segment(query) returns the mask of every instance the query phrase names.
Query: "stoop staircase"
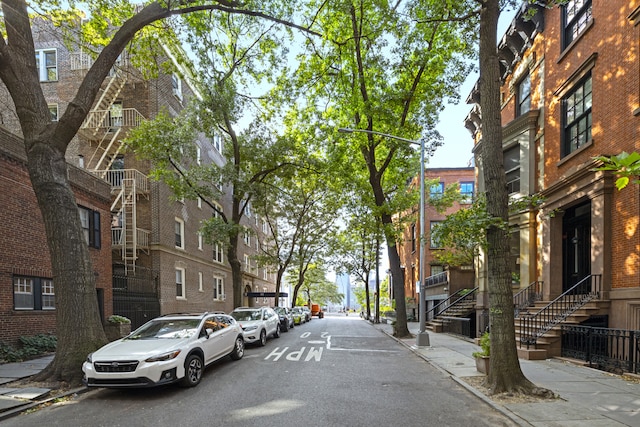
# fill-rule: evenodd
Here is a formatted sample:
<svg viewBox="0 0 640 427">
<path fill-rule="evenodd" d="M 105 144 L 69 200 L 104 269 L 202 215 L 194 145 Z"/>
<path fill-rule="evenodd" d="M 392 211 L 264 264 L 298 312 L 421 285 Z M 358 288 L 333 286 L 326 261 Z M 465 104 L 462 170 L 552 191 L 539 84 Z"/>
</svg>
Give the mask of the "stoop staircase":
<svg viewBox="0 0 640 427">
<path fill-rule="evenodd" d="M 476 305 L 476 297 L 479 287 L 472 289 L 462 289 L 453 294 L 448 298 L 437 305 L 427 312 L 427 318 L 435 313 L 434 318 L 426 323 L 426 329 L 438 333 L 443 331 L 445 323 L 450 322 L 457 318 L 468 318 L 475 315 Z"/>
<path fill-rule="evenodd" d="M 514 297 L 516 315 L 515 320 L 516 339 L 518 343 L 518 356 L 523 359 L 530 360 L 542 360 L 547 358 L 561 355 L 561 327 L 562 323 L 579 325 L 592 316 L 606 313 L 610 305 L 610 301 L 599 300 L 602 294 L 602 280 L 601 275 L 589 275 L 551 302 L 541 300 L 541 286 L 540 282 L 535 282 L 526 289 Z M 516 297 L 523 293 L 527 294 L 529 298 L 521 297 L 516 303 Z M 523 305 L 523 301 L 530 301 L 529 305 Z"/>
</svg>

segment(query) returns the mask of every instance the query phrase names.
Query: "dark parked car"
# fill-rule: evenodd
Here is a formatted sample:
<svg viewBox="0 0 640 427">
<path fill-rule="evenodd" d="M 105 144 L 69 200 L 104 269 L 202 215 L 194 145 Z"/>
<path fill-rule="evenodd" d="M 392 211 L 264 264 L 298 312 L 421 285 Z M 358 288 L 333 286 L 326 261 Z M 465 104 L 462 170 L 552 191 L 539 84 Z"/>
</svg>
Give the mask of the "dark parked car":
<svg viewBox="0 0 640 427">
<path fill-rule="evenodd" d="M 279 317 L 280 321 L 280 329 L 286 333 L 291 327 L 292 329 L 295 325 L 294 318 L 292 313 L 290 309 L 286 307 L 273 307 Z"/>
</svg>

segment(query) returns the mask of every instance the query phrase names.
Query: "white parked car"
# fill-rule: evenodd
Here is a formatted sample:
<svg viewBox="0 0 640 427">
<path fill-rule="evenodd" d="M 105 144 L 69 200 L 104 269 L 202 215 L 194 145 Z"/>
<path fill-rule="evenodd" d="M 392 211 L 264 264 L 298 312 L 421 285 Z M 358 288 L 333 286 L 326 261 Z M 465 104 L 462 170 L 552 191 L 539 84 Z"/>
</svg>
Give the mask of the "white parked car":
<svg viewBox="0 0 640 427">
<path fill-rule="evenodd" d="M 89 355 L 82 367 L 84 374 L 84 381 L 87 386 L 108 387 L 148 387 L 180 381 L 185 386 L 196 386 L 200 381 L 206 366 L 228 355 L 235 361 L 243 357 L 245 344 L 241 327 L 231 316 L 221 313 L 205 313 L 203 314 L 188 314 L 164 315 L 149 321 L 126 337 L 110 343 Z"/>
<path fill-rule="evenodd" d="M 266 307 L 238 307 L 229 314 L 235 318 L 242 328 L 244 335 L 244 339 L 246 343 L 251 343 L 258 342 L 260 346 L 266 345 L 267 339 L 270 335 L 278 339 L 280 335 L 280 322 L 278 314 L 272 308 Z"/>
</svg>

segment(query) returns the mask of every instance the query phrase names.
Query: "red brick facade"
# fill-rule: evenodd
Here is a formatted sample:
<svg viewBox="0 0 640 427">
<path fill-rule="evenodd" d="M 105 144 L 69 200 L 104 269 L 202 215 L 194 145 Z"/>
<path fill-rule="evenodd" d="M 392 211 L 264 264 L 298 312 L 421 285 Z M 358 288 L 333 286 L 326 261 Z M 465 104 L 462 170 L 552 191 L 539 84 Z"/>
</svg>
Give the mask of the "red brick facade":
<svg viewBox="0 0 640 427">
<path fill-rule="evenodd" d="M 14 280 L 16 276 L 41 279 L 52 279 L 52 273 L 49 252 L 42 219 L 26 166 L 26 157 L 22 140 L 0 128 L 0 192 L 3 202 L 0 211 L 0 291 L 0 341 L 14 344 L 20 336 L 31 336 L 41 333 L 56 334 L 56 310 L 38 309 L 16 309 L 14 305 Z M 110 230 L 109 216 L 110 197 L 108 184 L 81 170 L 69 165 L 69 177 L 79 205 L 100 213 L 102 248 L 98 249 L 91 248 L 90 253 L 96 277 L 96 285 L 101 303 L 101 315 L 105 318 L 112 314 Z"/>
</svg>

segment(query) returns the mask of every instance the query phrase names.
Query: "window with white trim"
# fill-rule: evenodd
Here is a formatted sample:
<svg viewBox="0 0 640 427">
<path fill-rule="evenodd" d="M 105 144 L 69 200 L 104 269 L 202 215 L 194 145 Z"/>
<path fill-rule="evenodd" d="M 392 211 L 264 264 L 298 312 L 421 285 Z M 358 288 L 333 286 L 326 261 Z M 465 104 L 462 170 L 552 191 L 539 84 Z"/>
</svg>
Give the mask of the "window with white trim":
<svg viewBox="0 0 640 427">
<path fill-rule="evenodd" d="M 245 254 L 244 257 L 244 267 L 245 272 L 251 272 L 251 264 L 249 255 Z"/>
<path fill-rule="evenodd" d="M 202 233 L 198 231 L 197 234 L 198 248 L 199 250 L 203 250 L 203 237 Z"/>
<path fill-rule="evenodd" d="M 444 182 L 440 182 L 436 184 L 435 184 L 430 187 L 430 198 L 432 198 L 436 199 L 442 197 L 444 193 Z"/>
<path fill-rule="evenodd" d="M 57 58 L 57 53 L 56 49 L 38 49 L 35 51 L 36 59 L 36 65 L 39 75 L 39 80 L 42 82 L 58 81 Z"/>
<path fill-rule="evenodd" d="M 14 276 L 13 281 L 14 310 L 55 310 L 55 298 L 54 287 L 52 279 L 36 277 L 30 277 Z"/>
<path fill-rule="evenodd" d="M 243 238 L 245 245 L 250 246 L 251 244 L 251 239 L 250 234 L 248 230 L 245 230 L 244 233 Z"/>
<path fill-rule="evenodd" d="M 213 279 L 213 290 L 214 300 L 222 301 L 225 299 L 224 286 L 224 280 L 222 277 L 218 276 L 214 276 Z"/>
<path fill-rule="evenodd" d="M 198 280 L 199 280 L 198 284 L 199 284 L 198 288 L 199 292 L 203 292 L 203 274 L 202 272 L 198 272 Z"/>
<path fill-rule="evenodd" d="M 172 92 L 174 96 L 175 96 L 181 101 L 183 100 L 182 85 L 182 81 L 179 76 L 175 73 L 173 73 L 171 77 Z"/>
<path fill-rule="evenodd" d="M 223 248 L 221 244 L 216 243 L 214 244 L 213 245 L 213 261 L 220 263 L 223 263 L 224 256 L 223 252 Z"/>
<path fill-rule="evenodd" d="M 175 246 L 176 248 L 185 249 L 184 234 L 184 223 L 183 219 L 175 218 Z"/>
<path fill-rule="evenodd" d="M 185 269 L 183 268 L 177 268 L 175 269 L 176 279 L 176 297 L 179 299 L 185 299 L 186 297 L 185 282 Z"/>
<path fill-rule="evenodd" d="M 59 115 L 58 117 L 59 112 L 58 108 L 58 104 L 49 104 L 48 107 L 50 113 L 51 121 L 53 122 L 57 122 L 59 119 Z"/>
<path fill-rule="evenodd" d="M 434 228 L 442 221 L 431 221 L 430 224 L 430 248 L 435 249 L 440 248 L 442 247 L 440 243 L 437 239 L 434 238 L 434 234 L 433 232 Z"/>
<path fill-rule="evenodd" d="M 460 184 L 460 193 L 462 197 L 462 203 L 471 203 L 473 202 L 474 194 L 474 182 L 472 181 L 461 181 Z"/>
</svg>

